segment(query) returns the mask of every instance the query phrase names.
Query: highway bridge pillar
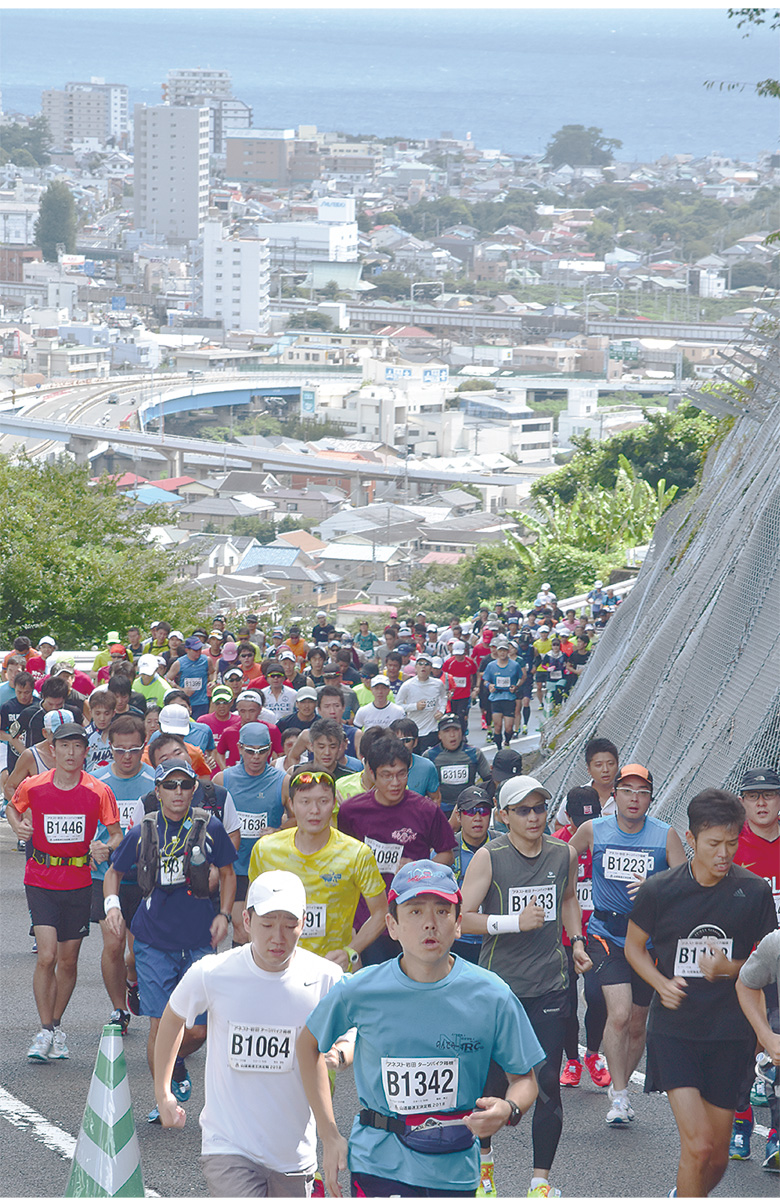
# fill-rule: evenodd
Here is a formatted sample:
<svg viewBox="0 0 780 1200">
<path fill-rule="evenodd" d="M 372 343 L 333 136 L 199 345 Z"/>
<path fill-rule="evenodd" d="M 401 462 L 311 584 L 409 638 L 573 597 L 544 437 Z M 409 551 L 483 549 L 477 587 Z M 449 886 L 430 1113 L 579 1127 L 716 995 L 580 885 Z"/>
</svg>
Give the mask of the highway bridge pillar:
<svg viewBox="0 0 780 1200">
<path fill-rule="evenodd" d="M 89 453 L 95 448 L 95 440 L 94 436 L 80 436 L 76 434 L 71 434 L 67 446 L 68 450 L 73 454 L 78 465 L 88 465 L 89 461 Z"/>
<path fill-rule="evenodd" d="M 168 475 L 169 478 L 177 478 L 183 474 L 183 456 L 181 448 L 171 448 L 161 445 L 156 448 L 165 456 L 168 463 L 169 470 Z"/>
<path fill-rule="evenodd" d="M 364 507 L 367 501 L 365 488 L 359 474 L 352 477 L 350 485 L 350 498 L 352 503 L 355 508 L 360 508 Z"/>
</svg>

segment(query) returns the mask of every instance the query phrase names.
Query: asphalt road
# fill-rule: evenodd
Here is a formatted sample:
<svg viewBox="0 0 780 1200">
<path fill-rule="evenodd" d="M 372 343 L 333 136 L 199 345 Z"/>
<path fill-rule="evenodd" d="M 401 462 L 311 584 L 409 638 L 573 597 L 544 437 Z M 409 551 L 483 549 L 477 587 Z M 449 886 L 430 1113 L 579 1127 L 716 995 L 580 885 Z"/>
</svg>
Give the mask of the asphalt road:
<svg viewBox="0 0 780 1200">
<path fill-rule="evenodd" d="M 111 1007 L 102 985 L 99 965 L 101 938 L 97 928 L 85 941 L 80 958 L 80 977 L 64 1022 L 71 1054 L 69 1061 L 32 1065 L 25 1054 L 38 1025 L 32 994 L 33 957 L 22 883 L 24 862 L 7 823 L 0 822 L 0 976 L 3 997 L 0 1006 L 0 1145 L 2 1149 L 1 1196 L 62 1196 L 67 1182 L 74 1137 L 78 1135 L 102 1027 Z M 589 1081 L 564 1093 L 564 1130 L 551 1179 L 567 1197 L 664 1197 L 674 1183 L 678 1149 L 677 1132 L 665 1096 L 645 1096 L 637 1083 L 630 1086 L 637 1120 L 625 1131 L 606 1127 L 607 1097 Z M 197 1115 L 202 1105 L 203 1053 L 190 1060 L 193 1088 L 184 1131 L 168 1131 L 147 1124 L 146 1116 L 154 1101 L 145 1055 L 147 1021 L 133 1018 L 124 1046 L 146 1188 L 164 1196 L 203 1196 L 204 1186 L 198 1160 L 200 1140 Z M 495 1138 L 497 1195 L 524 1196 L 530 1181 L 531 1152 L 530 1121 L 526 1120 L 515 1130 L 504 1130 Z M 777 1197 L 777 1176 L 761 1170 L 764 1140 L 756 1136 L 752 1161 L 731 1164 L 715 1196 Z M 338 1078 L 335 1103 L 340 1128 L 347 1133 L 358 1104 L 350 1071 Z"/>
</svg>

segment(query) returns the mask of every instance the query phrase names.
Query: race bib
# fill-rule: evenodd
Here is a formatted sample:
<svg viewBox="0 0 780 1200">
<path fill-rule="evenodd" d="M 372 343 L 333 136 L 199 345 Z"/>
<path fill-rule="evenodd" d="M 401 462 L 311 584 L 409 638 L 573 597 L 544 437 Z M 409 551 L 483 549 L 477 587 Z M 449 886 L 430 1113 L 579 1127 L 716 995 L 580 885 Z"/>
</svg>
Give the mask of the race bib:
<svg viewBox="0 0 780 1200">
<path fill-rule="evenodd" d="M 202 682 L 199 678 L 189 677 L 184 679 L 183 690 L 189 695 L 201 690 Z"/>
<path fill-rule="evenodd" d="M 589 879 L 576 882 L 576 891 L 578 902 L 583 913 L 593 911 L 592 890 L 592 880 Z"/>
<path fill-rule="evenodd" d="M 304 924 L 302 937 L 317 938 L 324 937 L 326 932 L 327 918 L 327 905 L 323 904 L 311 904 L 306 907 L 304 915 Z"/>
<path fill-rule="evenodd" d="M 459 1063 L 458 1058 L 381 1058 L 381 1073 L 384 1092 L 388 1106 L 394 1112 L 400 1114 L 413 1114 L 450 1109 L 456 1107 Z"/>
<path fill-rule="evenodd" d="M 267 812 L 256 813 L 237 811 L 237 816 L 240 823 L 240 834 L 242 838 L 258 837 L 262 831 L 268 827 Z"/>
<path fill-rule="evenodd" d="M 183 858 L 179 857 L 161 864 L 160 869 L 160 886 L 175 886 L 185 882 L 185 878 L 183 866 Z"/>
<path fill-rule="evenodd" d="M 511 676 L 502 676 L 496 676 L 496 680 L 495 682 L 497 688 L 509 688 L 511 685 Z"/>
<path fill-rule="evenodd" d="M 464 689 L 469 686 L 469 682 L 468 678 L 461 677 L 457 676 L 453 676 L 453 683 L 457 689 Z"/>
<path fill-rule="evenodd" d="M 534 898 L 536 904 L 544 910 L 544 922 L 556 920 L 556 884 L 547 884 L 534 887 L 509 888 L 508 893 L 509 914 L 521 914 L 531 903 Z"/>
<path fill-rule="evenodd" d="M 731 961 L 733 939 L 701 938 L 678 939 L 675 957 L 674 974 L 678 976 L 687 977 L 693 976 L 703 978 L 703 974 L 699 965 L 699 958 L 710 951 L 709 941 Z"/>
<path fill-rule="evenodd" d="M 440 778 L 442 783 L 451 784 L 455 785 L 468 783 L 469 769 L 467 764 L 452 764 L 440 767 Z"/>
<path fill-rule="evenodd" d="M 403 854 L 403 847 L 396 843 L 386 843 L 366 837 L 364 842 L 371 850 L 375 857 L 380 873 L 395 874 Z"/>
<path fill-rule="evenodd" d="M 117 805 L 119 813 L 119 821 L 122 831 L 125 832 L 131 827 L 133 813 L 137 804 L 137 800 L 117 800 Z"/>
<path fill-rule="evenodd" d="M 604 850 L 602 863 L 604 878 L 613 881 L 636 882 L 636 875 L 646 878 L 653 864 L 653 855 L 645 851 L 636 851 L 621 849 L 608 848 Z"/>
<path fill-rule="evenodd" d="M 85 831 L 86 819 L 84 814 L 52 814 L 43 816 L 43 828 L 44 836 L 50 844 L 83 842 L 85 838 Z"/>
<path fill-rule="evenodd" d="M 228 1041 L 228 1059 L 230 1067 L 239 1071 L 259 1071 L 279 1073 L 286 1073 L 292 1071 L 294 1064 L 294 1054 L 296 1030 L 292 1027 L 279 1027 L 246 1025 L 229 1022 Z"/>
</svg>

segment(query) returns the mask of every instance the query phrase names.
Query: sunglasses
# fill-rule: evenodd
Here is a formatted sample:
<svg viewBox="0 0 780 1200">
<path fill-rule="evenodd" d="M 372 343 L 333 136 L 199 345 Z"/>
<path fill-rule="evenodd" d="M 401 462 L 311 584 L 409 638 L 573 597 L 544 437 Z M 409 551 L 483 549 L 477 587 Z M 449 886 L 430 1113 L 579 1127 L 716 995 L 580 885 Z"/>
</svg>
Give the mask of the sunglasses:
<svg viewBox="0 0 780 1200">
<path fill-rule="evenodd" d="M 239 748 L 243 751 L 255 756 L 259 756 L 269 752 L 271 748 L 270 745 L 263 747 L 253 747 L 244 745 L 239 742 Z"/>
<path fill-rule="evenodd" d="M 144 748 L 143 746 L 138 746 L 136 747 L 126 748 L 116 747 L 112 747 L 112 753 L 114 756 L 119 755 L 129 755 L 142 752 Z"/>
<path fill-rule="evenodd" d="M 547 805 L 543 802 L 532 806 L 516 806 L 508 810 L 527 818 L 531 814 L 541 815 L 547 812 Z"/>
<path fill-rule="evenodd" d="M 335 788 L 335 782 L 332 776 L 328 772 L 322 771 L 311 771 L 309 772 L 303 772 L 295 776 L 290 785 L 290 792 L 294 791 L 299 785 L 306 785 L 314 783 L 325 782 Z"/>
<path fill-rule="evenodd" d="M 462 814 L 486 816 L 491 813 L 491 807 L 487 805 L 480 805 L 475 807 L 465 808 L 461 810 Z"/>
<path fill-rule="evenodd" d="M 169 791 L 191 791 L 195 789 L 196 785 L 196 781 L 191 779 L 187 779 L 179 781 L 169 780 L 170 779 L 161 781 L 159 786 L 164 790 Z"/>
</svg>

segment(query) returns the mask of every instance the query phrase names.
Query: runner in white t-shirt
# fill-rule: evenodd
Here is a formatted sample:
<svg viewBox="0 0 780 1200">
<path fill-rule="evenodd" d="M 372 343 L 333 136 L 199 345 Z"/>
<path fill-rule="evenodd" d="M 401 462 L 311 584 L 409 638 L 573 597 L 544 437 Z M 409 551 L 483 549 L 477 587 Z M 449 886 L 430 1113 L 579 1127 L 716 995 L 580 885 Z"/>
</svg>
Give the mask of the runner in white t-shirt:
<svg viewBox="0 0 780 1200">
<path fill-rule="evenodd" d="M 185 1026 L 191 1027 L 199 1013 L 207 1012 L 209 1032 L 205 1076 L 205 1104 L 201 1114 L 203 1170 L 211 1196 L 310 1197 L 316 1164 L 316 1127 L 305 1095 L 296 1054 L 296 1041 L 310 1014 L 341 976 L 341 967 L 298 946 L 307 898 L 300 879 L 288 871 L 268 871 L 251 883 L 242 917 L 250 944 L 221 955 L 210 956 L 194 964 L 175 988 L 161 1018 L 155 1050 L 155 1093 L 163 1126 L 184 1126 L 185 1112 L 175 1101 L 168 1082 Z"/>
</svg>

